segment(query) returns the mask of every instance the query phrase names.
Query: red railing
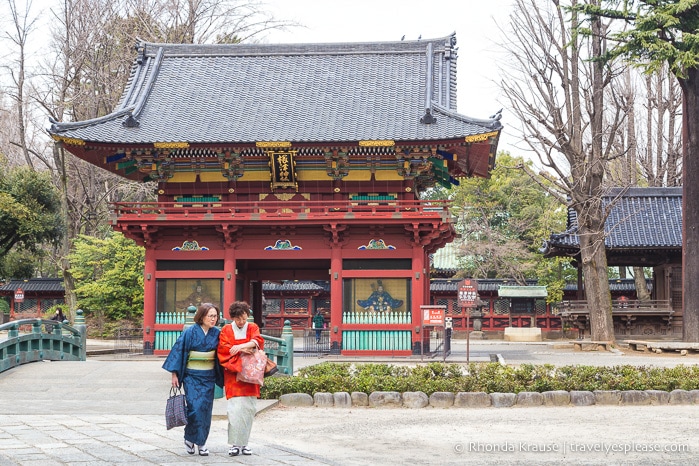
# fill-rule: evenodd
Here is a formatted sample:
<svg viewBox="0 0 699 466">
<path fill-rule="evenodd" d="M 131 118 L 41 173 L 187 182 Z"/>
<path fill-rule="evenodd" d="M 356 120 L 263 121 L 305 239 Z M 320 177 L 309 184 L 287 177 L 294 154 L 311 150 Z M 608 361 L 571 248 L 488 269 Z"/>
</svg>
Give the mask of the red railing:
<svg viewBox="0 0 699 466">
<path fill-rule="evenodd" d="M 296 201 L 285 201 L 214 202 L 193 203 L 189 202 L 146 202 L 114 203 L 114 211 L 117 220 L 144 219 L 154 222 L 181 219 L 195 216 L 214 221 L 223 220 L 277 220 L 284 217 L 300 219 L 332 219 L 351 220 L 375 218 L 377 216 L 394 219 L 412 218 L 439 219 L 444 222 L 451 222 L 451 215 L 448 209 L 450 201 L 446 200 L 425 201 L 415 200 L 411 201 L 401 200 L 379 201 Z"/>
</svg>

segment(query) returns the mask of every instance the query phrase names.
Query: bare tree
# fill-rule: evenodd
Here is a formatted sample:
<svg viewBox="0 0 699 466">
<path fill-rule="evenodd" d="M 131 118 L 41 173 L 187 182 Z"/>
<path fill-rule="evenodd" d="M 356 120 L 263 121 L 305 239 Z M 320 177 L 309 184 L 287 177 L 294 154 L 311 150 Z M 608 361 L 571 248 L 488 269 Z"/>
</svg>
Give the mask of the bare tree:
<svg viewBox="0 0 699 466">
<path fill-rule="evenodd" d="M 646 76 L 646 104 L 647 132 L 644 145 L 640 146 L 639 159 L 642 177 L 647 180 L 650 186 L 680 186 L 682 181 L 681 130 L 681 92 L 676 78 L 668 72 L 667 67 L 663 67 L 660 71 Z"/>
<path fill-rule="evenodd" d="M 33 162 L 26 144 L 26 135 L 24 118 L 25 108 L 25 104 L 24 91 L 25 87 L 26 47 L 28 37 L 37 18 L 30 18 L 30 14 L 31 2 L 26 3 L 24 11 L 19 11 L 15 0 L 7 0 L 13 24 L 14 30 L 12 34 L 7 33 L 7 37 L 14 43 L 18 50 L 16 64 L 16 68 L 10 70 L 10 74 L 13 80 L 15 92 L 12 98 L 15 103 L 18 126 L 19 146 L 21 148 L 26 164 L 32 168 L 35 168 Z"/>
<path fill-rule="evenodd" d="M 286 27 L 293 23 L 276 20 L 265 14 L 259 2 L 226 0 L 63 0 L 59 7 L 52 11 L 52 54 L 46 64 L 43 87 L 37 86 L 36 99 L 54 121 L 79 121 L 106 115 L 116 107 L 125 86 L 135 54 L 133 45 L 140 39 L 156 42 L 230 42 L 250 40 L 260 37 L 269 29 Z M 52 164 L 55 168 L 55 181 L 60 188 L 68 233 L 57 259 L 64 278 L 67 302 L 71 310 L 75 309 L 74 285 L 67 259 L 73 238 L 80 233 L 100 235 L 109 230 L 110 203 L 122 200 L 144 200 L 153 197 L 155 190 L 154 183 L 133 183 L 76 158 L 66 151 L 60 142 L 53 145 Z"/>
<path fill-rule="evenodd" d="M 681 150 L 681 93 L 676 79 L 665 66 L 658 70 L 642 76 L 638 70 L 628 67 L 624 73 L 624 86 L 621 92 L 622 109 L 626 116 L 624 138 L 619 140 L 617 150 L 627 155 L 612 163 L 608 171 L 610 185 L 615 186 L 639 185 L 656 186 L 677 186 L 681 184 L 682 169 Z M 643 267 L 632 267 L 638 300 L 650 299 Z M 620 268 L 620 274 L 624 275 L 625 268 Z"/>
<path fill-rule="evenodd" d="M 620 97 L 612 85 L 620 71 L 598 59 L 603 56 L 605 45 L 601 35 L 606 25 L 601 21 L 590 21 L 589 26 L 592 34 L 583 37 L 576 32 L 582 24 L 574 8 L 579 1 L 572 0 L 566 4 L 560 1 L 516 0 L 506 47 L 511 64 L 516 68 L 516 78 L 502 81 L 502 86 L 520 123 L 523 141 L 549 173 L 542 172 L 554 185 L 552 193 L 577 212 L 580 255 L 586 296 L 590 307 L 591 336 L 594 340 L 614 341 L 606 255 L 604 225 L 608 213 L 602 204 L 605 175 L 609 161 L 621 156 L 614 148 L 625 115 L 619 108 Z"/>
<path fill-rule="evenodd" d="M 631 68 L 626 68 L 624 86 L 620 93 L 623 111 L 626 115 L 625 136 L 617 142 L 617 151 L 627 154 L 622 163 L 613 163 L 609 171 L 611 185 L 615 186 L 628 184 L 637 185 L 642 182 L 653 187 L 681 185 L 682 169 L 681 144 L 681 91 L 676 79 L 665 66 L 657 71 L 641 76 L 638 70 Z"/>
<path fill-rule="evenodd" d="M 648 186 L 682 186 L 681 111 L 682 96 L 677 80 L 669 71 L 666 65 L 656 72 L 647 75 L 645 81 L 646 131 L 645 138 L 640 136 L 639 152 L 632 154 L 633 159 L 638 161 L 640 176 L 647 182 Z M 643 300 L 651 299 L 648 291 L 643 267 L 634 267 L 633 271 L 638 299 Z M 632 122 L 635 111 L 629 114 Z M 633 180 L 636 185 L 638 180 Z"/>
<path fill-rule="evenodd" d="M 32 13 L 32 1 L 21 4 L 22 9 L 15 0 L 6 0 L 6 5 L 8 9 L 10 26 L 8 30 L 4 32 L 4 39 L 11 44 L 10 51 L 10 57 L 3 66 L 10 81 L 7 93 L 13 104 L 8 110 L 14 123 L 5 128 L 9 135 L 7 143 L 18 150 L 25 165 L 35 170 L 37 161 L 41 162 L 42 166 L 46 165 L 48 161 L 44 156 L 43 149 L 46 144 L 37 138 L 37 128 L 31 120 L 31 108 L 32 104 L 27 89 L 29 85 L 28 62 L 28 42 L 35 29 L 37 17 Z"/>
<path fill-rule="evenodd" d="M 176 43 L 227 43 L 250 42 L 263 39 L 267 32 L 298 25 L 294 22 L 276 19 L 266 11 L 262 2 L 247 0 L 125 0 L 124 10 L 138 19 L 145 33 L 144 37 L 154 41 Z"/>
</svg>

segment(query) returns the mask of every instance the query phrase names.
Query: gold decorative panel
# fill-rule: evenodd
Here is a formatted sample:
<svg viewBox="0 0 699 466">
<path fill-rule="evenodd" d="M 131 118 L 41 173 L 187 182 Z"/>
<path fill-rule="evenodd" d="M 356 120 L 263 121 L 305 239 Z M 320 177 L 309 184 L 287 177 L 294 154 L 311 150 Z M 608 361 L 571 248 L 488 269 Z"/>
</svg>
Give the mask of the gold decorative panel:
<svg viewBox="0 0 699 466">
<path fill-rule="evenodd" d="M 280 189 L 292 188 L 297 191 L 298 187 L 296 177 L 295 162 L 295 158 L 297 151 L 294 150 L 290 151 L 267 151 L 270 161 L 269 161 L 271 177 L 271 189 Z"/>
</svg>

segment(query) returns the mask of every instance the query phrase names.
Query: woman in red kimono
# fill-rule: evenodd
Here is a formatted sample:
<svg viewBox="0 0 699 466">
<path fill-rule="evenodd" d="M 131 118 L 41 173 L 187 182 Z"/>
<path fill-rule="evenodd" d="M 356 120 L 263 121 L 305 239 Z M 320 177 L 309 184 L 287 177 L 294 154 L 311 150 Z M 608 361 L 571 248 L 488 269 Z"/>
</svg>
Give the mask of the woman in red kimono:
<svg viewBox="0 0 699 466">
<path fill-rule="evenodd" d="M 241 369 L 241 355 L 264 350 L 264 341 L 256 324 L 248 321 L 250 310 L 249 304 L 241 301 L 236 301 L 229 306 L 229 314 L 234 323 L 224 326 L 221 330 L 218 349 L 218 358 L 224 369 L 224 387 L 227 400 L 228 430 L 229 456 L 246 455 L 251 455 L 253 451 L 248 447 L 248 443 L 257 406 L 257 399 L 260 395 L 260 385 L 237 381 L 237 374 Z"/>
</svg>

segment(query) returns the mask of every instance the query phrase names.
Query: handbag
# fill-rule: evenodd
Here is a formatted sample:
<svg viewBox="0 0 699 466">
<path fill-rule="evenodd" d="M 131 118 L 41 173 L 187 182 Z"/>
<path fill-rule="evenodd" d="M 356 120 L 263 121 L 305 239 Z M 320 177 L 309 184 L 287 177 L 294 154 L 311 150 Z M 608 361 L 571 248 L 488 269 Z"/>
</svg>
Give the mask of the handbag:
<svg viewBox="0 0 699 466">
<path fill-rule="evenodd" d="M 251 353 L 240 354 L 241 367 L 242 366 L 236 377 L 238 381 L 243 382 L 260 385 L 262 386 L 263 384 L 264 375 L 267 364 L 267 358 L 263 351 L 255 351 Z"/>
<path fill-rule="evenodd" d="M 170 392 L 170 396 L 167 400 L 165 414 L 167 431 L 175 427 L 187 425 L 186 404 L 185 396 L 180 388 L 171 387 Z"/>
<path fill-rule="evenodd" d="M 278 372 L 278 368 L 276 363 L 268 357 L 267 358 L 266 364 L 265 368 L 264 377 L 268 377 L 273 375 Z"/>
</svg>

